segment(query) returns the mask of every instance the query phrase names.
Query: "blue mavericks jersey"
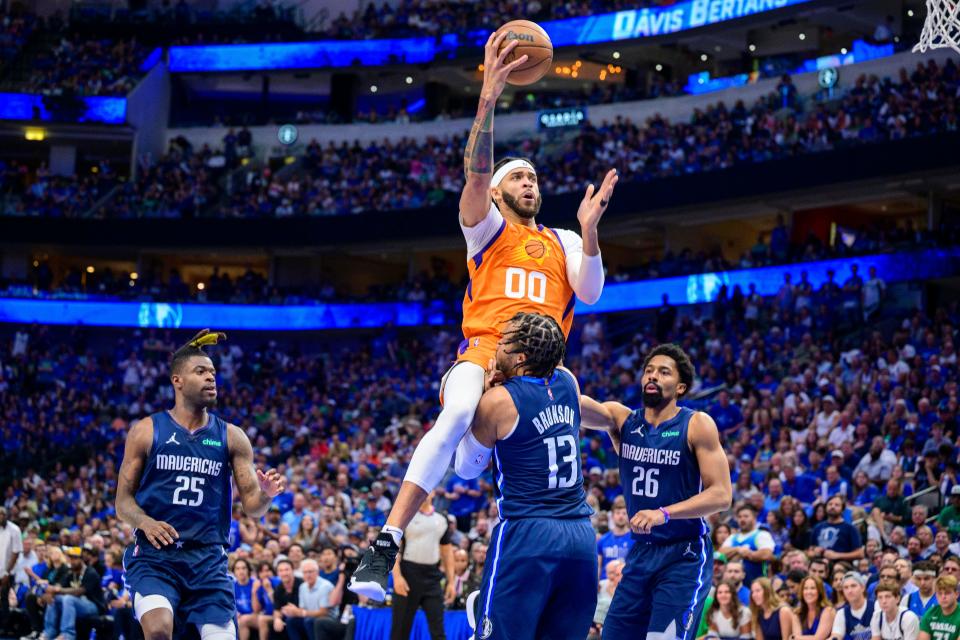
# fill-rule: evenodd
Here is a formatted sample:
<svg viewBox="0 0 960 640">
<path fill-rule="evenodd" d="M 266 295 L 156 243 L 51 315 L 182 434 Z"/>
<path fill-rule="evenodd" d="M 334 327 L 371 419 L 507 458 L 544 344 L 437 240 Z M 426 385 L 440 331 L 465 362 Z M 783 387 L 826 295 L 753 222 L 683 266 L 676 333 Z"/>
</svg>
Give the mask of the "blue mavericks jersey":
<svg viewBox="0 0 960 640">
<path fill-rule="evenodd" d="M 682 407 L 677 415 L 656 427 L 646 423 L 642 409 L 632 412 L 621 428 L 620 471 L 628 512 L 631 517 L 639 511 L 665 507 L 686 500 L 701 492 L 702 484 L 698 462 L 688 444 L 688 426 L 694 411 Z M 696 538 L 707 533 L 707 527 L 702 518 L 690 519 L 677 519 L 652 529 L 650 534 L 634 534 L 638 542 L 661 544 Z"/>
<path fill-rule="evenodd" d="M 232 501 L 231 472 L 227 440 L 227 423 L 211 413 L 206 426 L 192 433 L 175 422 L 166 411 L 153 414 L 153 442 L 135 499 L 138 504 L 150 518 L 169 523 L 179 534 L 180 540 L 208 544 L 227 545 L 230 530 Z"/>
<path fill-rule="evenodd" d="M 550 518 L 575 518 L 592 516 L 593 510 L 587 504 L 583 484 L 579 441 L 580 421 L 580 407 L 576 384 L 569 372 L 557 370 L 549 380 L 522 376 L 510 378 L 503 385 L 510 394 L 519 415 L 515 429 L 507 438 L 497 441 L 494 449 L 496 496 L 501 518 L 539 517 Z"/>
</svg>

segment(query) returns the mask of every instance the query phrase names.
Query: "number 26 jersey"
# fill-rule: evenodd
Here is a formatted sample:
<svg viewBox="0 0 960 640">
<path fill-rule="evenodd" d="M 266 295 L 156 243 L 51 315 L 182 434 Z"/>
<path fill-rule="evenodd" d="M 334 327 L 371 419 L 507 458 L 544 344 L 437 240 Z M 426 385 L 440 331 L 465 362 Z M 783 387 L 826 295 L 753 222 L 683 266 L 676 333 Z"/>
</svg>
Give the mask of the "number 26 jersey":
<svg viewBox="0 0 960 640">
<path fill-rule="evenodd" d="M 642 510 L 652 510 L 678 503 L 695 496 L 702 491 L 702 481 L 697 458 L 688 445 L 688 425 L 695 411 L 682 407 L 677 415 L 654 428 L 646 422 L 642 408 L 633 412 L 622 425 L 619 467 L 629 517 Z M 638 542 L 664 544 L 697 538 L 709 531 L 703 518 L 673 519 L 662 525 L 653 528 L 649 534 L 633 534 Z"/>
</svg>

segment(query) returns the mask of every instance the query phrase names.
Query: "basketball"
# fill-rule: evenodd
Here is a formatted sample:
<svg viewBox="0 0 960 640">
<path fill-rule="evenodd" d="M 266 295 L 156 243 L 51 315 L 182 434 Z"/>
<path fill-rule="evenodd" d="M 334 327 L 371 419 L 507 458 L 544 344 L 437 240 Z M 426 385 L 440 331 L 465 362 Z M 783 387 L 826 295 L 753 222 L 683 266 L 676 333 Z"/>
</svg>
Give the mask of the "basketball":
<svg viewBox="0 0 960 640">
<path fill-rule="evenodd" d="M 520 42 L 506 58 L 504 62 L 508 63 L 523 55 L 528 55 L 528 61 L 510 73 L 507 80 L 509 84 L 520 86 L 532 84 L 542 78 L 549 69 L 553 59 L 553 45 L 547 33 L 536 23 L 526 20 L 514 20 L 503 25 L 497 31 L 497 36 L 505 31 L 509 33 L 501 45 L 501 49 L 514 39 Z"/>
<path fill-rule="evenodd" d="M 543 257 L 545 250 L 544 244 L 539 240 L 529 240 L 525 245 L 525 250 L 528 256 L 537 259 Z"/>
</svg>

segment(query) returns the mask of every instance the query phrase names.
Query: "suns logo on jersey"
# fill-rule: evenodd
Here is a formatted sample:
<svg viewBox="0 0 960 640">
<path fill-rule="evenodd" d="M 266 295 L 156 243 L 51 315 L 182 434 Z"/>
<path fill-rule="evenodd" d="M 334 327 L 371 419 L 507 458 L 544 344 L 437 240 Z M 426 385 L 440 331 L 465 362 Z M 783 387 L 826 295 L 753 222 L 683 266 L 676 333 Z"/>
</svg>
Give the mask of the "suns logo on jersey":
<svg viewBox="0 0 960 640">
<path fill-rule="evenodd" d="M 551 248 L 539 238 L 532 234 L 527 234 L 518 244 L 514 251 L 513 259 L 515 264 L 525 262 L 534 262 L 538 267 L 543 265 L 544 261 L 551 255 Z"/>
</svg>

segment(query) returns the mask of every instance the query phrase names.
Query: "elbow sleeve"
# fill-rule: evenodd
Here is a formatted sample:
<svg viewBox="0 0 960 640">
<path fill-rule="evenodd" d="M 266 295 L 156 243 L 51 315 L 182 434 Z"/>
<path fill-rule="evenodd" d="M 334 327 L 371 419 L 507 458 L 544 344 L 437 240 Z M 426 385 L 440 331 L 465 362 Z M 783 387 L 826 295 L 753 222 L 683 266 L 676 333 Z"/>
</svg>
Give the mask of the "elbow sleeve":
<svg viewBox="0 0 960 640">
<path fill-rule="evenodd" d="M 575 276 L 575 280 L 572 284 L 577 297 L 587 304 L 594 304 L 599 299 L 603 289 L 605 279 L 602 256 L 599 252 L 596 256 L 589 256 L 583 253 L 579 271 Z"/>
<path fill-rule="evenodd" d="M 472 431 L 468 431 L 458 445 L 455 457 L 455 473 L 465 479 L 472 479 L 480 476 L 487 468 L 493 449 L 486 447 L 475 438 Z"/>
</svg>

